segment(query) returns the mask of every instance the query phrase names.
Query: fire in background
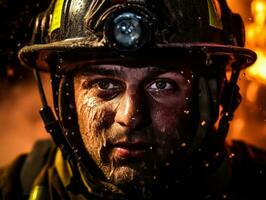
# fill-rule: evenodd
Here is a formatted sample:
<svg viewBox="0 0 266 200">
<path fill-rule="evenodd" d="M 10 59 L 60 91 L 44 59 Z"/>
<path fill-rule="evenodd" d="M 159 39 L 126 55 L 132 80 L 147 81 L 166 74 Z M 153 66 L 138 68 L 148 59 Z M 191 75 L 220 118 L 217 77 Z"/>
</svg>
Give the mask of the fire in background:
<svg viewBox="0 0 266 200">
<path fill-rule="evenodd" d="M 243 140 L 249 143 L 257 146 L 266 150 L 266 51 L 266 0 L 253 0 L 248 3 L 246 9 L 243 9 L 244 13 L 241 14 L 247 17 L 247 13 L 249 13 L 249 17 L 245 18 L 246 38 L 246 46 L 254 50 L 258 56 L 256 63 L 245 71 L 241 76 L 239 82 L 243 99 L 242 103 L 237 111 L 234 119 L 232 123 L 228 140 L 237 139 Z M 239 2 L 237 1 L 231 1 L 231 7 L 237 9 Z"/>
</svg>

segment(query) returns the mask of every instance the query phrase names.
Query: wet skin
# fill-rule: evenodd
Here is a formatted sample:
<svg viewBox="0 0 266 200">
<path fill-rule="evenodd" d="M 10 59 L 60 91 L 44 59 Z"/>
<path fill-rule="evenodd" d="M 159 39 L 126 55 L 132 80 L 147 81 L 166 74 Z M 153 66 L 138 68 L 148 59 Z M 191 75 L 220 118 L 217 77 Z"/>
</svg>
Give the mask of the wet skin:
<svg viewBox="0 0 266 200">
<path fill-rule="evenodd" d="M 88 152 L 92 158 L 100 168 L 109 181 L 121 187 L 129 187 L 133 185 L 149 185 L 156 179 L 159 174 L 161 167 L 167 165 L 174 151 L 180 147 L 182 136 L 179 130 L 187 123 L 186 111 L 191 109 L 186 102 L 191 97 L 192 89 L 191 83 L 180 71 L 164 70 L 155 67 L 135 68 L 129 68 L 124 66 L 110 65 L 99 65 L 95 66 L 86 67 L 75 74 L 74 79 L 75 100 L 80 130 L 83 142 Z"/>
</svg>

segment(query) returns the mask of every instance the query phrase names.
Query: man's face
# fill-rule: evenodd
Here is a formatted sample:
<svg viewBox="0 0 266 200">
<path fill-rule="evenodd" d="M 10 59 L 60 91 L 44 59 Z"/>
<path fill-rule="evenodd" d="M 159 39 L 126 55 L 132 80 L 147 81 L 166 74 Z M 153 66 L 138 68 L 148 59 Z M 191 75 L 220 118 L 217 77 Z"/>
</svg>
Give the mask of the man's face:
<svg viewBox="0 0 266 200">
<path fill-rule="evenodd" d="M 76 73 L 74 79 L 75 100 L 80 130 L 83 142 L 88 152 L 107 178 L 113 183 L 117 185 L 144 184 L 154 181 L 157 177 L 160 168 L 167 165 L 171 162 L 170 158 L 180 146 L 182 136 L 181 129 L 184 129 L 187 119 L 187 115 L 191 109 L 187 103 L 191 97 L 192 90 L 190 72 L 185 72 L 181 70 L 164 70 L 155 67 L 135 68 L 113 65 L 99 65 L 88 67 Z"/>
</svg>

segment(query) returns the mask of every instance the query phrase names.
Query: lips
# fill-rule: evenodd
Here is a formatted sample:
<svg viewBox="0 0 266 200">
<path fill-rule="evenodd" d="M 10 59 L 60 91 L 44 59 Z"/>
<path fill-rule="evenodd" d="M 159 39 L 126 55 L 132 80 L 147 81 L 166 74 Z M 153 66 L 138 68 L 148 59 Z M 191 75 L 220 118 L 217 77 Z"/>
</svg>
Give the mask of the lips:
<svg viewBox="0 0 266 200">
<path fill-rule="evenodd" d="M 143 142 L 133 142 L 135 143 L 129 142 L 119 142 L 113 145 L 113 151 L 115 156 L 123 159 L 132 158 L 144 158 L 147 153 L 147 152 L 151 150 L 153 145 Z"/>
</svg>

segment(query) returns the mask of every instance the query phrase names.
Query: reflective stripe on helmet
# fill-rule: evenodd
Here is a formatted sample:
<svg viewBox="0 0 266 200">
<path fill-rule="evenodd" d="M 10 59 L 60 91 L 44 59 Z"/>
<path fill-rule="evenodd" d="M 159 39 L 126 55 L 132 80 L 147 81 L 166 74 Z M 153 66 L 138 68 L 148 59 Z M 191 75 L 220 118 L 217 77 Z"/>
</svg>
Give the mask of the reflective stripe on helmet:
<svg viewBox="0 0 266 200">
<path fill-rule="evenodd" d="M 209 0 L 207 1 L 208 3 L 209 21 L 209 25 L 218 29 L 223 30 L 222 18 L 221 13 L 221 9 L 220 4 L 216 1 L 218 0 Z"/>
<path fill-rule="evenodd" d="M 64 0 L 57 0 L 55 5 L 52 17 L 52 20 L 51 25 L 49 29 L 49 34 L 50 34 L 55 30 L 60 28 L 61 26 L 61 20 L 62 12 L 63 8 Z"/>
</svg>

